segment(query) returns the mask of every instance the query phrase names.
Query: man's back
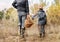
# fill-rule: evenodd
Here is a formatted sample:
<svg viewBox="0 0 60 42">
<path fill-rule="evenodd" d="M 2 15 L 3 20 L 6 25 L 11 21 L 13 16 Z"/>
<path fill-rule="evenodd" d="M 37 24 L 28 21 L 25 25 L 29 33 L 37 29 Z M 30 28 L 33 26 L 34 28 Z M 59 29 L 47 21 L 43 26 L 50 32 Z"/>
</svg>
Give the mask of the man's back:
<svg viewBox="0 0 60 42">
<path fill-rule="evenodd" d="M 26 0 L 16 0 L 18 4 L 19 3 L 24 2 Z"/>
<path fill-rule="evenodd" d="M 23 12 L 29 13 L 29 9 L 28 0 L 16 0 L 12 3 L 13 7 L 17 8 L 18 11 L 25 11 Z"/>
</svg>

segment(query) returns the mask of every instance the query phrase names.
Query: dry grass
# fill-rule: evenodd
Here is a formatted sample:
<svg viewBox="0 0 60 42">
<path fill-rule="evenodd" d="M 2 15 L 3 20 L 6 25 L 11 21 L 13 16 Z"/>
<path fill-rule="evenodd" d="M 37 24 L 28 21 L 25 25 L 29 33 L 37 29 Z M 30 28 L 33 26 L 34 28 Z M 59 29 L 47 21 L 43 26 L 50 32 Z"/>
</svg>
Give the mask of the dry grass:
<svg viewBox="0 0 60 42">
<path fill-rule="evenodd" d="M 0 24 L 0 42 L 60 42 L 60 26 L 58 25 L 50 25 L 50 24 L 45 26 L 47 27 L 45 28 L 46 32 L 46 37 L 44 38 L 39 38 L 39 32 L 37 27 L 37 23 L 36 23 L 30 28 L 26 28 L 25 37 L 26 40 L 22 39 L 21 39 L 19 31 L 19 26 L 18 28 L 17 23 L 12 22 L 8 21 L 2 21 Z M 35 20 L 35 22 L 36 22 L 36 21 Z"/>
</svg>

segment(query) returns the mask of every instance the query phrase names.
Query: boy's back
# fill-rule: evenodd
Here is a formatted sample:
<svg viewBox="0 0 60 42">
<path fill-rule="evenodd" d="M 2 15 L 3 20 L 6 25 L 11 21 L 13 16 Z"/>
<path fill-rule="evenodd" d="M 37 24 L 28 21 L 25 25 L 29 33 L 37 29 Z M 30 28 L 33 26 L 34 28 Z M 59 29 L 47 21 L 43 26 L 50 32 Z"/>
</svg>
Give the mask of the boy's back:
<svg viewBox="0 0 60 42">
<path fill-rule="evenodd" d="M 46 15 L 44 11 L 43 10 L 39 10 L 37 14 L 38 14 L 38 23 L 42 25 L 46 24 Z"/>
</svg>

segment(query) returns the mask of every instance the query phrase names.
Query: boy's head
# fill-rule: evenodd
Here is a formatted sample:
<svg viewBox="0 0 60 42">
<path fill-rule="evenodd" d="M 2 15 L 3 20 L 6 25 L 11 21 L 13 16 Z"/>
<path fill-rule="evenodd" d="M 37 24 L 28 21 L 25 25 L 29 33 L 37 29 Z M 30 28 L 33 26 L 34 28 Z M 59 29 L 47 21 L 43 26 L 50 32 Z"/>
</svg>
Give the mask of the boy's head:
<svg viewBox="0 0 60 42">
<path fill-rule="evenodd" d="M 44 8 L 43 7 L 41 4 L 39 7 L 40 10 Z"/>
</svg>

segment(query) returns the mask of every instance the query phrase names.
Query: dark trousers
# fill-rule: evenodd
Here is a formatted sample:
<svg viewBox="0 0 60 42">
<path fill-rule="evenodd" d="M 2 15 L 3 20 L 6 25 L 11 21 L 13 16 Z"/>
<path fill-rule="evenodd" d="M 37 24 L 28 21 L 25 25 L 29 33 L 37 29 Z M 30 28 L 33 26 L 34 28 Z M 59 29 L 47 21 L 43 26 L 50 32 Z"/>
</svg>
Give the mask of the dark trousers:
<svg viewBox="0 0 60 42">
<path fill-rule="evenodd" d="M 45 35 L 45 25 L 39 25 L 39 29 L 40 37 L 44 37 Z"/>
<path fill-rule="evenodd" d="M 20 36 L 21 34 L 23 38 L 24 37 L 25 27 L 25 20 L 27 16 L 28 15 L 23 15 L 27 13 L 20 11 L 19 10 L 18 14 L 20 26 Z"/>
<path fill-rule="evenodd" d="M 19 16 L 20 28 L 20 35 L 24 35 L 25 29 L 24 22 L 25 24 L 25 16 Z"/>
</svg>

